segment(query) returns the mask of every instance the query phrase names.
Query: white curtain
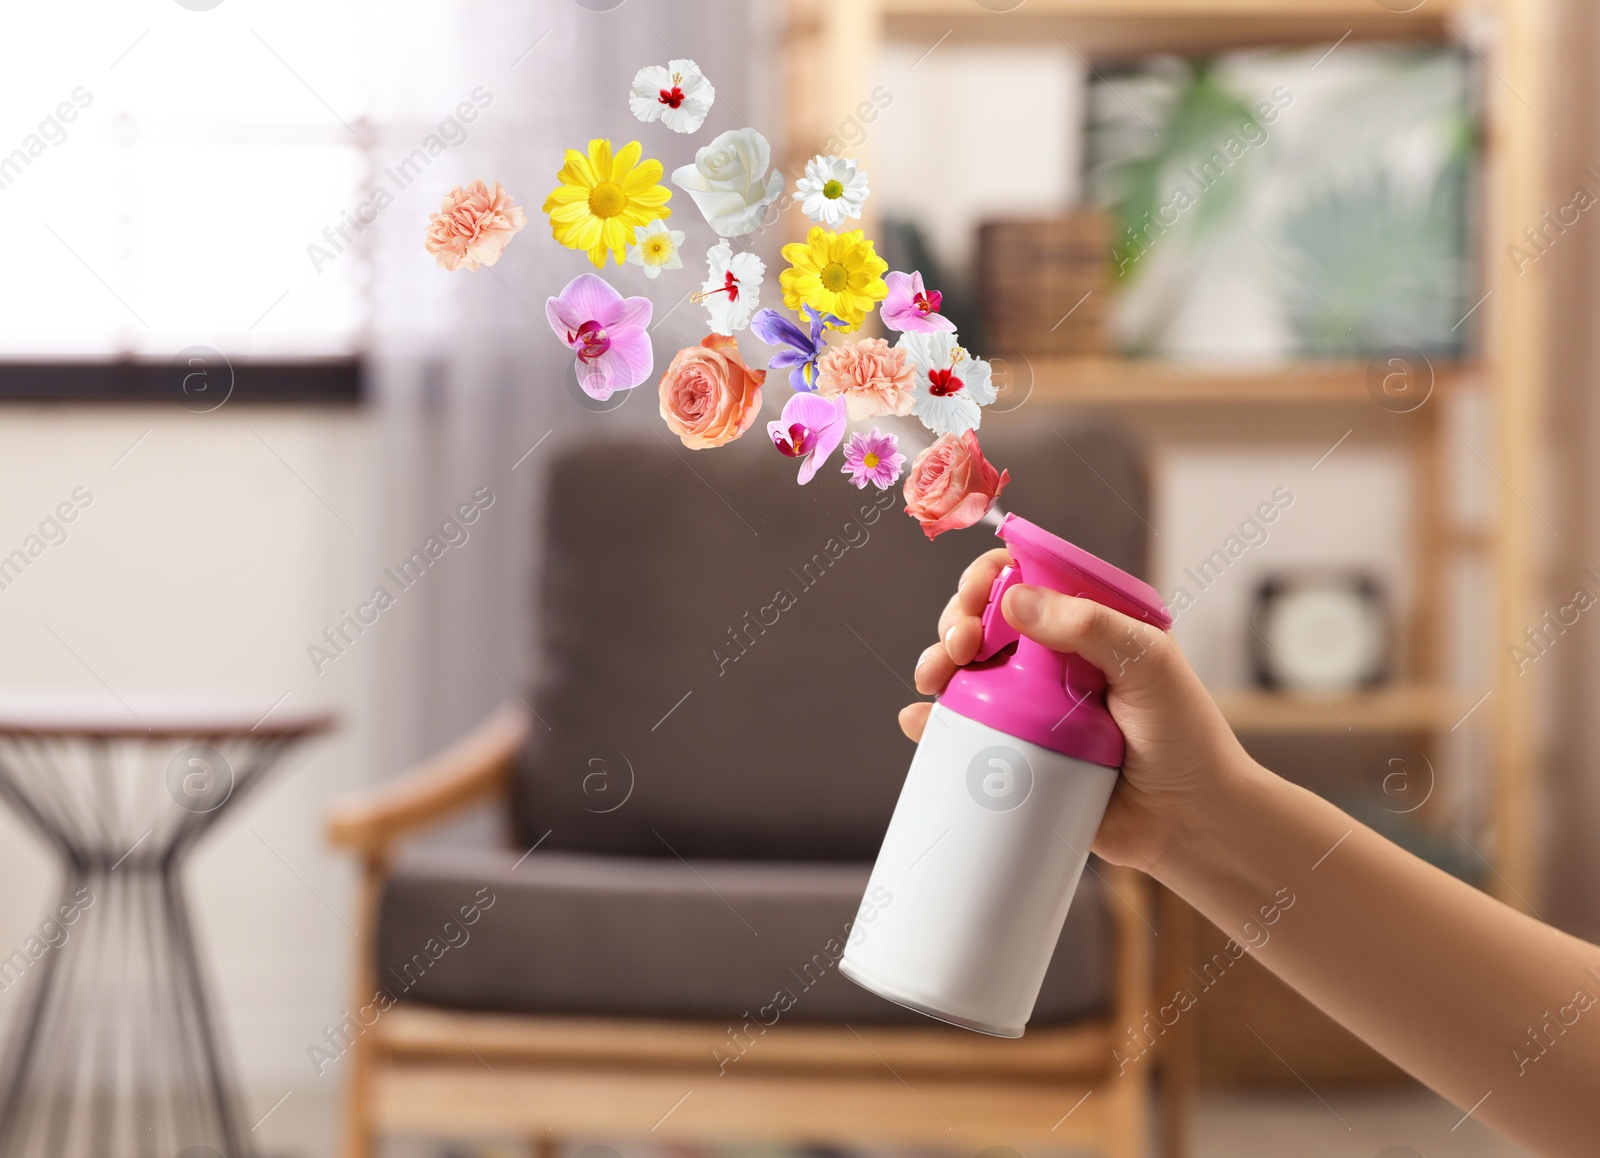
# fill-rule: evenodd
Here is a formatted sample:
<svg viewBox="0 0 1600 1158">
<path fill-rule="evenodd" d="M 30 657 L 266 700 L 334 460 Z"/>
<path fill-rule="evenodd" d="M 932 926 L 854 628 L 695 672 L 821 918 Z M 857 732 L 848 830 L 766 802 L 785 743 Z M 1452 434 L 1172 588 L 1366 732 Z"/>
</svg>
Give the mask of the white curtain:
<svg viewBox="0 0 1600 1158">
<path fill-rule="evenodd" d="M 508 695 L 529 696 L 539 545 L 536 530 L 544 471 L 554 450 L 576 438 L 659 423 L 652 378 L 610 412 L 597 414 L 576 389 L 570 356 L 548 331 L 543 302 L 589 265 L 584 255 L 556 246 L 539 206 L 554 184 L 564 148 L 584 148 L 589 137 L 638 140 L 671 171 L 716 133 L 750 123 L 775 137 L 770 91 L 778 0 L 539 0 L 486 0 L 472 5 L 397 4 L 386 10 L 370 55 L 378 70 L 375 126 L 370 129 L 371 184 L 395 195 L 358 237 L 370 260 L 370 394 L 378 417 L 374 458 L 383 531 L 370 548 L 375 576 L 424 547 L 456 509 L 487 488 L 494 500 L 414 585 L 398 593 L 374 639 L 374 685 L 370 690 L 378 776 L 388 775 L 452 740 Z M 496 266 L 473 272 L 439 270 L 422 248 L 425 220 L 446 190 L 476 177 L 502 182 L 529 220 Z M 648 283 L 637 266 L 609 266 L 602 274 L 627 295 L 647 293 L 655 302 L 657 372 L 678 348 L 704 336 L 703 312 L 679 301 L 704 278 L 703 252 L 715 239 L 685 194 L 675 193 L 671 225 L 686 230 L 685 269 Z M 717 105 L 700 132 L 687 137 L 634 120 L 627 106 L 628 85 L 637 68 L 681 56 L 695 59 L 717 86 Z M 438 157 L 399 168 L 433 134 Z M 460 112 L 474 116 L 463 135 L 440 122 Z"/>
</svg>

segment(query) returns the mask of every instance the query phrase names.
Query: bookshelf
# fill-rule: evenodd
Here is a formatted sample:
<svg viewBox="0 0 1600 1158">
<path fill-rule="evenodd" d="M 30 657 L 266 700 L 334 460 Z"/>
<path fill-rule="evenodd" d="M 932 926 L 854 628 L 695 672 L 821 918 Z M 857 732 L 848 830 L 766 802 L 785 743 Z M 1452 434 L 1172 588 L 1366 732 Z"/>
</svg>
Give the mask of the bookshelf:
<svg viewBox="0 0 1600 1158">
<path fill-rule="evenodd" d="M 1494 514 L 1486 529 L 1458 529 L 1448 518 L 1445 496 L 1447 457 L 1439 405 L 1427 405 L 1382 428 L 1413 457 L 1412 566 L 1416 612 L 1405 626 L 1407 665 L 1393 685 L 1337 700 L 1230 691 L 1218 697 L 1234 729 L 1248 736 L 1333 736 L 1349 732 L 1392 733 L 1427 748 L 1453 729 L 1469 730 L 1488 763 L 1487 827 L 1474 842 L 1489 860 L 1488 888 L 1514 907 L 1539 903 L 1531 812 L 1540 768 L 1534 690 L 1503 658 L 1504 647 L 1539 617 L 1540 559 L 1549 534 L 1523 500 L 1538 494 L 1545 414 L 1542 285 L 1497 258 L 1547 207 L 1543 193 L 1548 128 L 1533 109 L 1542 107 L 1549 13 L 1543 0 L 1015 0 L 791 0 L 783 90 L 788 95 L 783 162 L 790 172 L 815 152 L 872 87 L 877 52 L 887 40 L 934 46 L 947 36 L 966 43 L 1031 45 L 1059 40 L 1091 65 L 1159 52 L 1196 53 L 1255 46 L 1391 40 L 1468 43 L 1483 63 L 1482 209 L 1475 218 L 1478 291 L 1487 293 L 1475 315 L 1481 339 L 1471 364 L 1434 366 L 1436 399 L 1471 390 L 1487 404 L 1493 434 Z M 1147 430 L 1150 415 L 1167 409 L 1224 415 L 1240 439 L 1281 440 L 1299 411 L 1343 407 L 1352 417 L 1375 412 L 1363 364 L 1311 363 L 1271 369 L 1210 370 L 1174 364 L 1100 357 L 1031 360 L 1024 371 L 1038 400 L 1066 406 L 1117 410 Z M 1443 674 L 1445 572 L 1464 557 L 1486 564 L 1492 585 L 1492 676 L 1487 687 L 1448 687 Z M 879 140 L 870 135 L 852 152 L 871 171 Z M 1181 1141 L 1168 1134 L 1168 1153 L 1181 1150 Z"/>
</svg>

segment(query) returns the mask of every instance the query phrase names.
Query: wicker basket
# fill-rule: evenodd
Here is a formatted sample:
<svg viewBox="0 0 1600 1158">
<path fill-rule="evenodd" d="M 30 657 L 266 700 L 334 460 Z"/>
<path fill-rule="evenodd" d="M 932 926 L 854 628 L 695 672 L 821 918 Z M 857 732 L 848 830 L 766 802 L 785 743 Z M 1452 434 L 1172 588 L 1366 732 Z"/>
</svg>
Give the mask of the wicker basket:
<svg viewBox="0 0 1600 1158">
<path fill-rule="evenodd" d="M 1107 347 L 1104 318 L 1109 272 L 1106 219 L 1099 213 L 1077 212 L 1058 217 L 984 222 L 978 230 L 978 283 L 986 339 L 992 351 L 1054 356 L 1103 354 Z"/>
</svg>

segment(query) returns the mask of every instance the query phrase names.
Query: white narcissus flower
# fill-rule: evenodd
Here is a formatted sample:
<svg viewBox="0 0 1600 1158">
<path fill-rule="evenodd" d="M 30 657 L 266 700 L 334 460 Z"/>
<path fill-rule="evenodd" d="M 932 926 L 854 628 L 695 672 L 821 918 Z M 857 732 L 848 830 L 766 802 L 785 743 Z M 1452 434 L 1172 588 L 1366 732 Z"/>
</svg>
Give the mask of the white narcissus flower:
<svg viewBox="0 0 1600 1158">
<path fill-rule="evenodd" d="M 796 193 L 802 198 L 802 209 L 811 220 L 836 231 L 841 228 L 847 218 L 860 217 L 865 199 L 869 192 L 866 174 L 859 170 L 856 160 L 831 156 L 818 155 L 807 162 L 804 176 L 796 182 Z"/>
<path fill-rule="evenodd" d="M 700 129 L 713 104 L 716 90 L 692 59 L 670 60 L 667 66 L 651 65 L 640 69 L 633 79 L 629 100 L 631 110 L 639 121 L 649 123 L 659 120 L 674 132 L 691 133 Z"/>
<path fill-rule="evenodd" d="M 671 181 L 689 194 L 715 232 L 723 238 L 751 233 L 761 225 L 763 215 L 782 190 L 784 182 L 783 174 L 775 170 L 768 175 L 771 152 L 768 140 L 753 128 L 743 128 L 722 133 L 697 151 L 694 163 L 677 168 L 671 175 Z"/>
<path fill-rule="evenodd" d="M 707 256 L 709 275 L 701 290 L 691 296 L 691 300 L 706 307 L 710 318 L 710 328 L 715 334 L 729 335 L 748 326 L 759 303 L 759 294 L 764 274 L 764 263 L 756 254 L 746 251 L 734 253 L 728 241 L 723 240 L 709 250 Z"/>
<path fill-rule="evenodd" d="M 663 269 L 670 270 L 680 269 L 683 265 L 680 249 L 685 235 L 683 231 L 670 231 L 662 219 L 654 219 L 646 225 L 635 227 L 635 246 L 627 255 L 628 262 L 642 266 L 645 275 L 651 279 L 657 278 Z"/>
<path fill-rule="evenodd" d="M 989 364 L 973 357 L 959 345 L 953 332 L 937 331 L 926 333 L 907 332 L 901 335 L 895 347 L 905 349 L 915 372 L 912 413 L 937 435 L 958 435 L 979 426 L 982 406 L 993 403 L 997 397 Z"/>
</svg>

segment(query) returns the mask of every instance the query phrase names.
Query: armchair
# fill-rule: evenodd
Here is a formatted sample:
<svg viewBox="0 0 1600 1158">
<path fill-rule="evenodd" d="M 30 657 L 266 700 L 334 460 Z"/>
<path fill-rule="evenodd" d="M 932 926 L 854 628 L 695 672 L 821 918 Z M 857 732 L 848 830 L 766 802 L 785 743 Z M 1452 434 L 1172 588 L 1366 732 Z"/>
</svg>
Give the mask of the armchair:
<svg viewBox="0 0 1600 1158">
<path fill-rule="evenodd" d="M 929 545 L 887 492 L 801 487 L 739 448 L 703 458 L 650 442 L 568 450 L 554 462 L 545 527 L 540 680 L 529 706 L 505 705 L 461 742 L 404 776 L 337 803 L 328 817 L 328 839 L 358 856 L 362 885 L 346 1087 L 344 1154 L 368 1158 L 381 1134 L 525 1136 L 542 1156 L 566 1138 L 952 1146 L 1059 1144 L 1129 1158 L 1147 1154 L 1152 1085 L 1148 1061 L 1120 1071 L 1114 1052 L 1153 1007 L 1152 894 L 1141 875 L 1096 863 L 1079 892 L 1026 1038 L 1004 1042 L 936 1024 L 851 985 L 835 968 L 911 751 L 891 722 L 931 619 L 980 541 L 956 535 Z M 1140 569 L 1144 484 L 1136 456 L 1105 430 L 1058 438 L 1014 426 L 985 436 L 992 458 L 1017 472 L 1007 501 L 1123 567 Z M 512 836 L 504 848 L 426 848 L 409 839 L 468 806 L 502 809 Z"/>
</svg>

